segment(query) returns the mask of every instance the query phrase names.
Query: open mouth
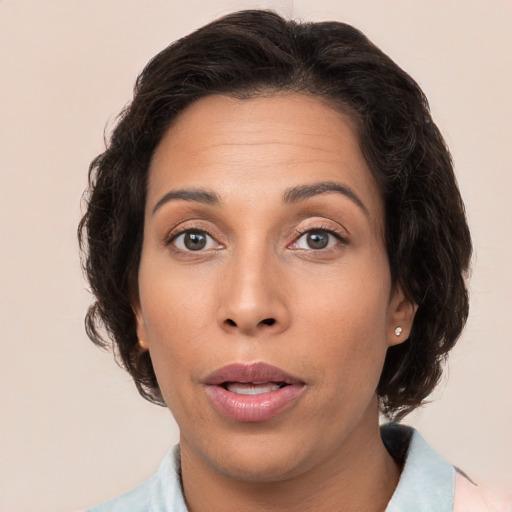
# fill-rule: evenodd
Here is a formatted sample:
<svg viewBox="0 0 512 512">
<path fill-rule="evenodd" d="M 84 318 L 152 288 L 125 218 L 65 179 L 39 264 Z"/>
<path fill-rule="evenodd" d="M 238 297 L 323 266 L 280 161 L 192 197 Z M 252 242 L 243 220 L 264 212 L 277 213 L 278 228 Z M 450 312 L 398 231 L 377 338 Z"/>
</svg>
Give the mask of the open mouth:
<svg viewBox="0 0 512 512">
<path fill-rule="evenodd" d="M 242 395 L 258 395 L 275 391 L 283 388 L 289 384 L 285 382 L 225 382 L 221 384 L 223 388 L 230 392 Z"/>
<path fill-rule="evenodd" d="M 206 391 L 215 409 L 222 415 L 232 420 L 244 422 L 259 422 L 266 421 L 285 412 L 298 402 L 306 387 L 305 382 L 279 368 L 262 362 L 256 363 L 234 363 L 220 368 L 207 377 L 204 382 Z"/>
</svg>

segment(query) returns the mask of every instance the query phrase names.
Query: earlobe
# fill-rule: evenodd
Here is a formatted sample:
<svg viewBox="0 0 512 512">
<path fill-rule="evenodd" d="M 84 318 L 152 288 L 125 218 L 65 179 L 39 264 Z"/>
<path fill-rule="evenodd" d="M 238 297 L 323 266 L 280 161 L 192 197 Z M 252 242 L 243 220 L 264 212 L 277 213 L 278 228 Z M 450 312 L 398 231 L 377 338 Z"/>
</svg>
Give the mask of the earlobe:
<svg viewBox="0 0 512 512">
<path fill-rule="evenodd" d="M 146 341 L 143 339 L 139 337 L 138 340 L 139 347 L 143 350 L 148 350 L 149 348 Z"/>
<path fill-rule="evenodd" d="M 404 293 L 401 286 L 397 285 L 396 289 L 390 304 L 390 312 L 388 326 L 388 346 L 393 346 L 402 343 L 408 339 L 413 325 L 414 317 L 418 307 L 415 303 L 407 298 Z"/>
<path fill-rule="evenodd" d="M 136 331 L 138 339 L 138 344 L 142 350 L 148 350 L 149 348 L 147 341 L 147 335 L 145 327 L 145 323 L 140 305 L 137 301 L 133 306 L 132 304 L 132 309 L 136 318 Z"/>
</svg>

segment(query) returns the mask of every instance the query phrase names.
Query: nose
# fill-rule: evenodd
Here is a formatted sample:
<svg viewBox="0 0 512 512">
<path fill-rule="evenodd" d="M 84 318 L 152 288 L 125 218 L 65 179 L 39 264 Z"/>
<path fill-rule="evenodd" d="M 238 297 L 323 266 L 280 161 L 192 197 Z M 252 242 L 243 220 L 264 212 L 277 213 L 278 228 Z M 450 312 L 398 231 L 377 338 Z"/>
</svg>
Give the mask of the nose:
<svg viewBox="0 0 512 512">
<path fill-rule="evenodd" d="M 264 334 L 276 334 L 288 329 L 290 317 L 283 269 L 271 256 L 254 253 L 250 256 L 241 256 L 227 266 L 221 285 L 221 299 L 218 314 L 218 320 L 222 329 L 231 333 L 237 333 L 253 336 Z"/>
</svg>

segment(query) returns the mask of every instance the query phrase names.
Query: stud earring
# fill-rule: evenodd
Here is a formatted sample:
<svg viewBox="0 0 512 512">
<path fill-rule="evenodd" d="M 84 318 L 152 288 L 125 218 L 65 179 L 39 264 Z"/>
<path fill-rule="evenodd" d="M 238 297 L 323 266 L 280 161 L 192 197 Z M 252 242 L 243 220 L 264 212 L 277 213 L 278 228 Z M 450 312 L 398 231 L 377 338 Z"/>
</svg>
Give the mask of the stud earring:
<svg viewBox="0 0 512 512">
<path fill-rule="evenodd" d="M 397 326 L 394 331 L 394 332 L 397 337 L 400 336 L 403 331 L 402 327 L 401 326 Z"/>
<path fill-rule="evenodd" d="M 138 339 L 138 343 L 140 347 L 140 348 L 144 349 L 146 348 L 145 345 L 144 341 L 140 339 Z"/>
</svg>

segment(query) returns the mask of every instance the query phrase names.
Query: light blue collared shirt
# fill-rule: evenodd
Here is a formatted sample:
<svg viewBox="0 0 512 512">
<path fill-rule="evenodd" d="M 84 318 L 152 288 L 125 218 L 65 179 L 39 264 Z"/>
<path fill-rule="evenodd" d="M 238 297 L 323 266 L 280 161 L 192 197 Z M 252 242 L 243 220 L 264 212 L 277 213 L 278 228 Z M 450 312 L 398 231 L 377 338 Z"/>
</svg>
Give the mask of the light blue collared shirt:
<svg viewBox="0 0 512 512">
<path fill-rule="evenodd" d="M 385 512 L 452 512 L 454 503 L 455 479 L 456 471 L 453 466 L 430 446 L 417 431 L 411 428 L 393 424 L 381 428 L 382 436 L 388 450 L 396 458 L 400 458 L 386 440 L 390 439 L 393 443 L 402 444 L 402 449 L 405 453 L 405 463 L 398 484 Z M 410 437 L 410 442 L 407 447 L 407 437 Z"/>
<path fill-rule="evenodd" d="M 429 446 L 419 433 L 412 428 L 394 424 L 381 427 L 382 437 L 388 450 L 395 459 L 405 458 L 405 464 L 397 487 L 387 507 L 385 512 L 452 512 L 454 499 L 455 469 L 450 463 Z M 148 480 L 131 491 L 101 505 L 90 509 L 86 512 L 188 512 L 183 496 L 180 479 L 180 464 L 179 445 L 167 454 L 156 473 Z"/>
</svg>

